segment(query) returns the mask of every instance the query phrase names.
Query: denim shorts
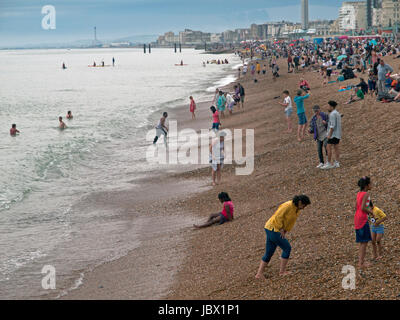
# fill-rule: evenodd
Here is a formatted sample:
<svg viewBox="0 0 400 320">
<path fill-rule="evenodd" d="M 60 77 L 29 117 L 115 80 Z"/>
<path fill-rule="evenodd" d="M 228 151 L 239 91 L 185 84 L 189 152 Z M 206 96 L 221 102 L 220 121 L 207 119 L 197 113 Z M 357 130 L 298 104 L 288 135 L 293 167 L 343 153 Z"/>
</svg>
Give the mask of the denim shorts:
<svg viewBox="0 0 400 320">
<path fill-rule="evenodd" d="M 212 129 L 220 130 L 219 129 L 219 127 L 220 123 L 213 123 L 212 125 Z"/>
<path fill-rule="evenodd" d="M 381 224 L 377 227 L 376 227 L 373 225 L 371 225 L 371 232 L 378 234 L 384 234 L 384 226 L 385 225 Z"/>
<path fill-rule="evenodd" d="M 299 119 L 299 120 L 298 124 L 301 125 L 303 125 L 307 123 L 307 119 L 305 113 L 303 112 L 304 113 L 297 114 Z"/>
<path fill-rule="evenodd" d="M 356 229 L 355 231 L 356 233 L 356 242 L 359 243 L 367 242 L 372 241 L 371 233 L 368 221 L 367 221 L 364 226 L 360 229 Z"/>
<path fill-rule="evenodd" d="M 286 116 L 289 117 L 290 117 L 293 112 L 293 108 L 285 108 L 285 112 L 284 110 Z"/>
</svg>

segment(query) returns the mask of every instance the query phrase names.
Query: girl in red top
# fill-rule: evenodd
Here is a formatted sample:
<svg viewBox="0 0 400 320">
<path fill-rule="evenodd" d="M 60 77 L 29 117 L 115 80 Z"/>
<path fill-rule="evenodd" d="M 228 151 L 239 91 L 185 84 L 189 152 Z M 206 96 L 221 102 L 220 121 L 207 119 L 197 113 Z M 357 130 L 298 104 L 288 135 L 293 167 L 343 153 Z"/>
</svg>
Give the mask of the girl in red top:
<svg viewBox="0 0 400 320">
<path fill-rule="evenodd" d="M 193 225 L 195 229 L 196 228 L 202 228 L 210 226 L 214 224 L 222 224 L 226 222 L 231 221 L 233 220 L 234 208 L 233 202 L 232 201 L 229 196 L 226 192 L 222 192 L 218 194 L 218 198 L 221 203 L 223 203 L 223 208 L 221 212 L 213 214 L 210 215 L 208 219 L 204 224 L 198 225 Z"/>
<path fill-rule="evenodd" d="M 192 114 L 192 120 L 195 119 L 195 114 L 196 104 L 192 96 L 190 96 L 190 111 Z"/>
<path fill-rule="evenodd" d="M 369 241 L 372 241 L 370 229 L 368 219 L 368 215 L 374 216 L 370 207 L 370 196 L 368 192 L 371 188 L 371 181 L 369 177 L 362 177 L 358 182 L 358 186 L 360 187 L 360 191 L 357 195 L 356 210 L 354 218 L 354 222 L 356 235 L 356 242 L 360 244 L 359 249 L 359 268 L 364 268 L 369 266 L 369 264 L 364 262 L 365 260 L 366 248 Z"/>
</svg>

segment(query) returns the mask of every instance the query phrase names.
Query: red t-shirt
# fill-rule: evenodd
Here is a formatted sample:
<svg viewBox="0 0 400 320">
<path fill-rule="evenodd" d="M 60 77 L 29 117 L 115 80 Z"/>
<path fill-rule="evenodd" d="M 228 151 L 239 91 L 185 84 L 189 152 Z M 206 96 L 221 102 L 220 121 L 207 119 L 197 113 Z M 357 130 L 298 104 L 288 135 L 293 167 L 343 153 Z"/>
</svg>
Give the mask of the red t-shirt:
<svg viewBox="0 0 400 320">
<path fill-rule="evenodd" d="M 368 213 L 362 210 L 362 203 L 364 196 L 367 192 L 359 191 L 357 195 L 356 210 L 354 218 L 354 223 L 356 231 L 357 230 L 362 228 L 368 220 Z M 370 202 L 370 197 L 368 197 L 366 204 L 367 208 L 369 206 Z"/>
</svg>

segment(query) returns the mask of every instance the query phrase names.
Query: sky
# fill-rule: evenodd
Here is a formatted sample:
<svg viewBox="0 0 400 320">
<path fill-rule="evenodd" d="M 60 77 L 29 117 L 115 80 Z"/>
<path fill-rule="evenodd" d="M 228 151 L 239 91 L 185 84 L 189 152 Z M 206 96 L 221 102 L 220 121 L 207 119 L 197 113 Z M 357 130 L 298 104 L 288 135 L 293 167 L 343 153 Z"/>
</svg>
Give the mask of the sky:
<svg viewBox="0 0 400 320">
<path fill-rule="evenodd" d="M 0 0 L 0 47 L 11 46 L 20 46 L 28 44 L 62 43 L 82 40 L 93 39 L 93 29 L 96 25 L 98 40 L 108 40 L 141 35 L 160 35 L 168 31 L 178 32 L 184 29 L 200 30 L 206 32 L 221 32 L 228 29 L 247 28 L 253 23 L 261 24 L 270 21 L 286 20 L 300 23 L 301 18 L 300 9 L 300 0 L 148 0 Z M 323 19 L 336 19 L 342 0 L 309 0 L 309 14 L 310 20 Z M 55 9 L 55 29 L 42 29 L 42 21 L 46 14 L 42 14 L 42 8 L 47 5 L 52 5 Z"/>
</svg>

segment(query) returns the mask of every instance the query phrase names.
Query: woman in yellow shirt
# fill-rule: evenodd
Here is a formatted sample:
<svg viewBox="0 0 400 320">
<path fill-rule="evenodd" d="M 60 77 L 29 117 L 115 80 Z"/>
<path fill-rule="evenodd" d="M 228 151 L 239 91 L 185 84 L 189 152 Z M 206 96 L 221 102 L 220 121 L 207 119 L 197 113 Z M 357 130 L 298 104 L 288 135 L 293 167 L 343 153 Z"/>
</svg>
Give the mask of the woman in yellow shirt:
<svg viewBox="0 0 400 320">
<path fill-rule="evenodd" d="M 291 250 L 291 247 L 288 241 L 285 237 L 287 232 L 291 231 L 301 210 L 311 203 L 310 199 L 305 195 L 294 196 L 293 200 L 281 204 L 278 209 L 270 219 L 266 223 L 264 227 L 267 235 L 266 246 L 266 251 L 261 261 L 256 277 L 258 279 L 262 278 L 266 279 L 263 273 L 270 260 L 275 252 L 278 245 L 282 250 L 280 269 L 280 275 L 286 275 L 291 274 L 286 269 Z"/>
<path fill-rule="evenodd" d="M 373 204 L 371 200 L 370 202 L 370 206 L 372 210 L 373 216 L 373 220 L 371 219 L 372 224 L 371 229 L 372 244 L 373 252 L 373 259 L 375 260 L 379 260 L 382 258 L 383 248 L 382 244 L 382 240 L 384 233 L 384 226 L 383 222 L 388 219 L 387 218 L 386 214 L 381 210 L 375 206 Z"/>
</svg>

